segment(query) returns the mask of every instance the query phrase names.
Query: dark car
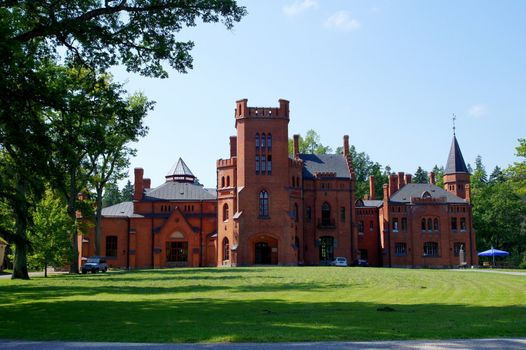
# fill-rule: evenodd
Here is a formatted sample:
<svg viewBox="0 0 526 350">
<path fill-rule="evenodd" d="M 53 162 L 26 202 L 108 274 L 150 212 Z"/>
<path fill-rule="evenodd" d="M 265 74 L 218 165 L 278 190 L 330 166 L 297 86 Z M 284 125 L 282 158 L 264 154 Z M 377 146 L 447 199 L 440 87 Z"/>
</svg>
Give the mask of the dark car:
<svg viewBox="0 0 526 350">
<path fill-rule="evenodd" d="M 104 272 L 108 271 L 108 266 L 105 259 L 101 257 L 90 257 L 82 267 L 82 273 L 85 274 L 88 272 L 94 273 L 98 273 L 99 271 Z"/>
<path fill-rule="evenodd" d="M 365 267 L 369 266 L 367 260 L 359 259 L 357 259 L 352 262 L 351 266 L 360 266 Z"/>
</svg>

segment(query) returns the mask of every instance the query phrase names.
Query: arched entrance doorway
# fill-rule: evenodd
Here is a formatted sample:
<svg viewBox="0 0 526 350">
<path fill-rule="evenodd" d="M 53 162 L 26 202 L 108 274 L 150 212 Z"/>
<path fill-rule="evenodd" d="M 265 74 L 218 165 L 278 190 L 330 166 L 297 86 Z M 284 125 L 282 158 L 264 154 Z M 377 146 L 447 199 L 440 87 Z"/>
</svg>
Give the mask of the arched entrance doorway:
<svg viewBox="0 0 526 350">
<path fill-rule="evenodd" d="M 265 235 L 258 235 L 252 240 L 253 258 L 253 264 L 260 265 L 274 265 L 278 264 L 278 240 L 272 237 Z"/>
</svg>

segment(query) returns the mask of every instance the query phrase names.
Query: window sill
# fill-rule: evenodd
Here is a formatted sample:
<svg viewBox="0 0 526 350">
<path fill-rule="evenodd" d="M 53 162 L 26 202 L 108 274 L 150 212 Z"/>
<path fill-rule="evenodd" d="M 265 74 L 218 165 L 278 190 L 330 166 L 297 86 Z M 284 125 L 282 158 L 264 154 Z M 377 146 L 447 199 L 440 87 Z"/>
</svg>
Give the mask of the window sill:
<svg viewBox="0 0 526 350">
<path fill-rule="evenodd" d="M 270 220 L 270 217 L 268 216 L 258 216 L 258 219 L 263 220 Z"/>
</svg>

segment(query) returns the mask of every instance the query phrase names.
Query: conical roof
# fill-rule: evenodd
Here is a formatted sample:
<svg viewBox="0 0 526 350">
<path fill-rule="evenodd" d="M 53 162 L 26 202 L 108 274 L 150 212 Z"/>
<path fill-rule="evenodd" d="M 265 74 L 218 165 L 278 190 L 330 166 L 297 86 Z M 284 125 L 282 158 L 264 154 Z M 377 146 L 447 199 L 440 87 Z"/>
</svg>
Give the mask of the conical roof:
<svg viewBox="0 0 526 350">
<path fill-rule="evenodd" d="M 171 168 L 169 172 L 166 176 L 166 180 L 169 181 L 189 181 L 193 182 L 195 180 L 195 176 L 186 164 L 182 159 L 183 158 L 179 158 L 176 164 Z"/>
<path fill-rule="evenodd" d="M 457 140 L 454 134 L 448 158 L 444 174 L 463 173 L 469 173 L 467 168 L 464 160 Z"/>
</svg>

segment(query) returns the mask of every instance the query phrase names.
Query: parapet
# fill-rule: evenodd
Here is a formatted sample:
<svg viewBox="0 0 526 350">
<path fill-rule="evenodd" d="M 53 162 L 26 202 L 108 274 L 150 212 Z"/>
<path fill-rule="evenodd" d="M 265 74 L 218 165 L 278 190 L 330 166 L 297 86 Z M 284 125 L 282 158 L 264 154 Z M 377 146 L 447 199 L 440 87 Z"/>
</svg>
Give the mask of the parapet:
<svg viewBox="0 0 526 350">
<path fill-rule="evenodd" d="M 217 160 L 216 164 L 217 168 L 222 168 L 236 166 L 237 162 L 237 157 L 232 157 L 234 158 L 226 159 L 221 159 Z"/>
<path fill-rule="evenodd" d="M 244 99 L 236 101 L 236 105 L 235 114 L 236 119 L 241 118 L 251 117 L 274 118 L 289 118 L 289 101 L 284 99 L 279 99 L 279 107 L 248 107 L 248 99 Z"/>
</svg>

